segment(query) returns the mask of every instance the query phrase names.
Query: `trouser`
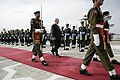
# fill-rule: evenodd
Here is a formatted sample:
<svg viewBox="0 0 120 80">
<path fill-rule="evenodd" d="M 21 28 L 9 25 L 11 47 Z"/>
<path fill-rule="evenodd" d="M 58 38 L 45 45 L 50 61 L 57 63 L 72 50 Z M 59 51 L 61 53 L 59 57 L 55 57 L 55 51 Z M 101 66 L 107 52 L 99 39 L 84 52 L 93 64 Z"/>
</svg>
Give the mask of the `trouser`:
<svg viewBox="0 0 120 80">
<path fill-rule="evenodd" d="M 40 44 L 34 44 L 32 52 L 33 52 L 33 55 L 37 56 L 38 55 L 40 59 L 43 55 L 42 50 L 40 50 L 41 46 Z"/>
<path fill-rule="evenodd" d="M 69 35 L 67 36 L 66 37 L 65 45 L 69 47 L 70 45 L 70 36 Z"/>
<path fill-rule="evenodd" d="M 114 56 L 110 43 L 107 42 L 107 36 L 106 32 L 104 32 L 105 34 L 105 38 L 106 46 L 106 50 L 108 54 L 111 58 L 114 57 Z"/>
<path fill-rule="evenodd" d="M 57 41 L 56 39 L 54 42 L 53 40 L 52 52 L 55 52 L 57 56 L 58 54 L 59 56 L 58 51 L 58 50 L 61 45 L 60 46 L 60 41 L 59 40 Z"/>
<path fill-rule="evenodd" d="M 16 44 L 20 43 L 19 42 L 19 38 L 17 36 L 16 38 Z"/>
<path fill-rule="evenodd" d="M 107 71 L 110 71 L 114 69 L 113 65 L 110 63 L 110 60 L 107 54 L 106 50 L 104 50 L 104 45 L 102 37 L 100 33 L 99 32 L 100 41 L 100 45 L 98 46 L 97 47 L 94 43 L 93 33 L 91 37 L 91 42 L 88 50 L 83 61 L 83 64 L 87 66 L 89 65 L 91 60 L 93 57 L 96 51 L 98 55 L 99 56 L 104 67 Z"/>
<path fill-rule="evenodd" d="M 89 36 L 87 36 L 86 45 L 87 46 L 91 45 L 90 44 L 90 40 Z"/>
<path fill-rule="evenodd" d="M 80 48 L 84 48 L 85 46 L 85 36 L 86 35 L 82 36 L 82 40 L 79 39 L 79 46 Z"/>
<path fill-rule="evenodd" d="M 72 45 L 76 45 L 76 36 L 74 36 L 72 40 Z"/>
<path fill-rule="evenodd" d="M 23 46 L 24 44 L 24 38 L 21 38 L 20 41 Z"/>
</svg>

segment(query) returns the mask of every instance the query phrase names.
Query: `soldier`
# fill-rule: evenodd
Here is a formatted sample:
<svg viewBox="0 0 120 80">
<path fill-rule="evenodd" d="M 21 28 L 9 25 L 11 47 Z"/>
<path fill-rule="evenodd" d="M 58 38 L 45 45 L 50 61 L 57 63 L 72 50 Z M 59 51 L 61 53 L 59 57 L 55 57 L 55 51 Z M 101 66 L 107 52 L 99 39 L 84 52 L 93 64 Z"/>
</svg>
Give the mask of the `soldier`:
<svg viewBox="0 0 120 80">
<path fill-rule="evenodd" d="M 43 27 L 44 31 L 43 32 L 43 40 L 42 47 L 45 48 L 46 48 L 47 35 L 47 31 L 46 31 L 45 27 Z"/>
<path fill-rule="evenodd" d="M 65 45 L 64 38 L 65 34 L 64 27 L 62 27 L 61 30 L 62 39 L 61 43 L 61 47 L 64 47 L 65 49 Z"/>
<path fill-rule="evenodd" d="M 1 39 L 2 45 L 4 42 L 4 36 L 2 31 L 1 33 Z"/>
<path fill-rule="evenodd" d="M 85 49 L 88 49 L 90 42 L 90 29 L 89 25 L 87 26 L 86 27 L 86 44 Z"/>
<path fill-rule="evenodd" d="M 15 36 L 15 32 L 16 31 L 12 30 L 12 45 L 14 45 L 16 39 Z"/>
<path fill-rule="evenodd" d="M 80 52 L 84 52 L 85 46 L 85 39 L 86 31 L 86 27 L 84 25 L 84 20 L 83 22 L 82 20 L 81 25 L 79 28 L 79 32 L 78 30 L 79 35 L 79 39 L 78 43 L 79 43 Z"/>
<path fill-rule="evenodd" d="M 6 30 L 4 33 L 4 44 L 7 44 L 8 38 Z"/>
<path fill-rule="evenodd" d="M 110 78 L 112 80 L 120 80 L 120 77 L 117 75 L 115 70 L 113 66 L 110 62 L 108 55 L 107 56 L 105 41 L 103 31 L 103 27 L 104 23 L 103 14 L 102 14 L 100 6 L 103 4 L 103 0 L 93 0 L 94 6 L 93 8 L 89 10 L 88 15 L 88 20 L 90 24 L 91 34 L 91 42 L 88 50 L 86 54 L 82 64 L 81 66 L 80 73 L 84 75 L 92 76 L 92 74 L 88 73 L 86 69 L 86 66 L 88 66 L 95 52 L 97 52 L 97 53 L 99 56 L 104 67 L 108 72 L 109 70 Z"/>
<path fill-rule="evenodd" d="M 23 29 L 21 29 L 20 38 L 21 47 L 22 46 L 24 46 L 24 41 L 25 33 Z"/>
<path fill-rule="evenodd" d="M 69 50 L 70 44 L 71 31 L 70 27 L 69 29 L 69 24 L 66 24 L 65 35 L 65 39 L 64 37 L 65 41 L 65 50 Z"/>
<path fill-rule="evenodd" d="M 11 34 L 9 30 L 8 33 L 8 44 L 10 45 L 12 39 L 11 38 Z"/>
<path fill-rule="evenodd" d="M 51 51 L 54 56 L 54 52 L 56 55 L 56 57 L 60 58 L 60 56 L 58 52 L 58 50 L 61 45 L 60 45 L 62 37 L 61 39 L 61 33 L 60 28 L 58 24 L 59 23 L 59 19 L 57 17 L 55 20 L 55 24 L 53 24 L 51 28 L 51 32 L 53 44 L 52 50 Z"/>
<path fill-rule="evenodd" d="M 31 27 L 33 39 L 34 44 L 33 51 L 32 61 L 34 62 L 38 62 L 36 59 L 37 54 L 38 55 L 42 63 L 42 65 L 46 66 L 49 64 L 44 60 L 43 56 L 42 49 L 40 51 L 40 48 L 42 48 L 41 43 L 42 45 L 42 40 L 43 26 L 43 21 L 39 19 L 40 17 L 40 11 L 37 11 L 33 14 L 35 14 L 36 18 L 32 18 L 30 24 L 31 22 Z"/>
<path fill-rule="evenodd" d="M 16 41 L 16 45 L 19 45 L 19 34 L 20 36 L 19 31 L 17 28 L 15 35 L 16 40 L 14 41 Z"/>
<path fill-rule="evenodd" d="M 75 48 L 76 44 L 77 31 L 75 28 L 75 26 L 73 26 L 73 29 L 71 35 L 72 33 L 72 48 Z"/>
<path fill-rule="evenodd" d="M 109 37 L 109 30 L 112 25 L 113 27 L 113 23 L 111 26 L 108 21 L 112 18 L 111 17 L 109 11 L 106 11 L 103 13 L 104 17 L 104 33 L 105 37 L 106 47 L 107 52 L 110 57 L 111 62 L 112 64 L 116 64 L 120 65 L 120 61 L 119 63 L 115 58 L 110 44 Z M 97 59 L 97 55 L 95 55 L 93 59 L 93 61 L 97 61 L 100 62 L 98 58 Z"/>
<path fill-rule="evenodd" d="M 30 46 L 30 36 L 31 34 L 28 28 L 25 32 L 25 45 Z"/>
<path fill-rule="evenodd" d="M 2 41 L 1 42 L 2 37 L 1 39 L 2 36 L 0 32 L 0 44 Z"/>
</svg>

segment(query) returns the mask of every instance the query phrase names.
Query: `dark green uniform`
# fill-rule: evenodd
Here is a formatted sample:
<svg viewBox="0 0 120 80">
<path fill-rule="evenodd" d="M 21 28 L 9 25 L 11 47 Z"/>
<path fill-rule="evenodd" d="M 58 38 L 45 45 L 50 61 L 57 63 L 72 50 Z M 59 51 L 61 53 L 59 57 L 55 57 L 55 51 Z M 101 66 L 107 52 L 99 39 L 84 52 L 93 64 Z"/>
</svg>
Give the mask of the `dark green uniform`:
<svg viewBox="0 0 120 80">
<path fill-rule="evenodd" d="M 111 64 L 109 58 L 105 49 L 104 39 L 103 32 L 103 26 L 104 22 L 102 13 L 100 8 L 98 7 L 93 7 L 88 13 L 88 20 L 90 24 L 91 34 L 91 42 L 88 50 L 83 61 L 83 64 L 87 66 L 88 66 L 90 62 L 93 57 L 93 56 L 96 51 L 99 56 L 104 67 L 107 71 L 110 71 L 114 69 L 113 65 Z M 100 42 L 99 46 L 96 46 L 94 42 L 94 38 L 93 35 L 95 34 L 99 34 Z"/>
<path fill-rule="evenodd" d="M 40 24 L 42 23 L 42 21 L 36 18 L 32 18 L 31 20 L 31 24 L 32 36 L 35 49 L 34 52 L 33 52 L 36 57 L 38 54 L 39 58 L 43 56 L 42 51 L 41 49 L 40 51 L 42 40 L 42 33 L 39 34 L 41 35 L 36 35 L 35 33 L 35 29 L 41 29 L 41 26 L 44 26 Z M 39 38 L 40 39 L 36 40 L 37 36 Z"/>
<path fill-rule="evenodd" d="M 111 46 L 109 40 L 109 25 L 108 21 L 106 21 L 104 27 L 104 32 L 106 45 L 106 50 L 108 54 L 111 58 L 114 57 L 113 52 L 111 48 Z"/>
</svg>

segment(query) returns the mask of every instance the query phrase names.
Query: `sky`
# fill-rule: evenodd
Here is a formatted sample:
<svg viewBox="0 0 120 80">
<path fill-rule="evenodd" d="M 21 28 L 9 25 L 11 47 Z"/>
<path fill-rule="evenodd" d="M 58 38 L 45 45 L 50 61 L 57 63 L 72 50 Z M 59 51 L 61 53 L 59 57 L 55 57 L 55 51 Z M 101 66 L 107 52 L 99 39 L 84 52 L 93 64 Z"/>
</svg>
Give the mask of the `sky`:
<svg viewBox="0 0 120 80">
<path fill-rule="evenodd" d="M 46 27 L 47 31 L 50 31 L 51 25 L 55 23 L 54 22 L 55 18 L 59 18 L 60 20 L 60 24 L 59 22 L 60 27 L 65 26 L 66 23 L 68 23 L 72 26 L 71 27 L 74 25 L 78 27 L 77 28 L 80 26 L 80 22 L 79 19 L 83 18 L 84 15 L 87 14 L 88 10 L 93 6 L 92 0 L 0 0 L 0 31 L 4 28 L 8 30 L 13 29 L 25 29 L 30 28 L 30 20 L 35 17 L 33 13 L 36 11 L 40 11 L 41 9 L 41 3 L 42 5 L 42 18 L 44 22 L 44 26 Z M 119 27 L 120 19 L 120 4 L 120 0 L 104 0 L 104 5 L 101 7 L 103 12 L 104 11 L 108 10 L 110 11 L 112 16 L 112 20 L 110 21 L 111 25 L 112 23 L 116 25 L 110 29 L 110 32 L 117 33 L 119 33 L 120 35 L 120 25 Z"/>
</svg>

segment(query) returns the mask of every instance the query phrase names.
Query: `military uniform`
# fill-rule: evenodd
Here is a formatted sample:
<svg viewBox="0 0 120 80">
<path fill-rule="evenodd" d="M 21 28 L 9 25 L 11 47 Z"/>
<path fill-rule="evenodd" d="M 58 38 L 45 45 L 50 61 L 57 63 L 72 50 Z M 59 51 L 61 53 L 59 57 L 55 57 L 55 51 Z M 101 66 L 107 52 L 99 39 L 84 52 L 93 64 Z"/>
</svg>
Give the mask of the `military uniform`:
<svg viewBox="0 0 120 80">
<path fill-rule="evenodd" d="M 64 35 L 65 43 L 65 49 L 69 50 L 70 44 L 71 33 L 71 29 L 70 28 L 66 28 L 64 32 L 65 32 L 65 37 Z M 69 24 L 68 25 L 69 27 Z"/>
<path fill-rule="evenodd" d="M 25 35 L 25 42 L 27 46 L 30 46 L 30 34 L 31 34 L 29 30 L 26 30 Z"/>
<path fill-rule="evenodd" d="M 44 27 L 43 34 L 43 38 L 42 47 L 45 48 L 46 48 L 47 35 L 47 32 L 45 28 Z"/>
<path fill-rule="evenodd" d="M 100 8 L 98 7 L 93 7 L 88 13 L 88 20 L 90 24 L 91 34 L 91 42 L 88 50 L 83 61 L 83 64 L 87 66 L 88 66 L 95 52 L 97 52 L 97 53 L 99 56 L 104 67 L 107 71 L 110 71 L 114 69 L 113 65 L 111 64 L 109 58 L 107 54 L 106 49 L 105 41 L 103 31 L 104 20 L 103 19 L 103 15 Z M 99 44 L 95 43 L 95 39 L 94 39 L 96 34 L 98 34 L 99 38 L 98 36 L 99 40 L 97 41 L 100 41 Z"/>
<path fill-rule="evenodd" d="M 32 35 L 33 41 L 35 48 L 34 56 L 35 54 L 35 56 L 39 55 L 37 56 L 42 57 L 43 56 L 42 51 L 41 49 L 40 51 L 41 46 L 40 46 L 42 43 L 42 33 L 37 33 L 39 34 L 35 33 L 36 28 L 37 29 L 41 29 L 41 20 L 40 20 L 36 18 L 32 18 L 31 21 L 31 25 Z"/>
<path fill-rule="evenodd" d="M 61 39 L 62 37 L 61 43 L 61 47 L 64 47 L 65 49 L 65 43 L 64 38 L 65 34 L 64 27 L 62 27 L 61 30 L 61 37 L 62 35 Z"/>
<path fill-rule="evenodd" d="M 79 43 L 80 52 L 84 52 L 85 46 L 85 41 L 86 31 L 86 27 L 84 26 L 80 26 L 79 29 L 78 34 L 79 32 L 78 36 L 79 34 L 78 45 Z"/>
<path fill-rule="evenodd" d="M 31 28 L 32 38 L 34 44 L 33 48 L 32 52 L 33 51 L 32 61 L 34 62 L 38 62 L 35 58 L 36 55 L 37 57 L 37 54 L 40 59 L 43 65 L 46 66 L 49 64 L 44 60 L 42 50 L 42 40 L 43 26 L 43 21 L 39 19 L 40 16 L 40 11 L 37 11 L 33 14 L 35 14 L 36 18 L 32 18 L 30 24 L 31 24 Z M 37 16 L 38 14 L 39 16 Z"/>
<path fill-rule="evenodd" d="M 11 39 L 12 45 L 14 45 L 15 41 L 15 36 L 14 29 L 11 34 L 12 34 Z"/>
<path fill-rule="evenodd" d="M 16 41 L 15 39 L 16 42 L 16 45 L 19 45 L 19 34 L 20 36 L 18 29 L 15 34 Z"/>
<path fill-rule="evenodd" d="M 71 33 L 72 35 L 72 48 L 75 48 L 76 44 L 77 31 L 76 29 L 73 29 Z"/>
<path fill-rule="evenodd" d="M 86 47 L 84 48 L 88 49 L 90 42 L 90 28 L 88 26 L 86 29 Z"/>
<path fill-rule="evenodd" d="M 20 34 L 20 42 L 22 46 L 24 46 L 24 42 L 25 36 L 25 32 L 22 30 Z"/>
</svg>

